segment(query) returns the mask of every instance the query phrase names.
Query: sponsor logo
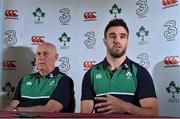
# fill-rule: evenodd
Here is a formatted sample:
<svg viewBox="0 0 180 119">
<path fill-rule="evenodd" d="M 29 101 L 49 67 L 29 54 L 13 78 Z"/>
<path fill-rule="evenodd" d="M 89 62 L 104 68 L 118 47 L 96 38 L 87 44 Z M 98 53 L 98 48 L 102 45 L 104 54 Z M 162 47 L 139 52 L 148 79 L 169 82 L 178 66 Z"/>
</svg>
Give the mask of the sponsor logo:
<svg viewBox="0 0 180 119">
<path fill-rule="evenodd" d="M 179 65 L 178 65 L 180 61 L 179 58 L 179 56 L 166 56 L 164 59 L 164 64 L 166 64 L 165 68 L 166 67 L 179 67 Z"/>
<path fill-rule="evenodd" d="M 13 30 L 9 30 L 5 32 L 5 36 L 6 38 L 5 37 L 4 42 L 7 46 L 11 47 L 17 43 L 16 32 Z"/>
<path fill-rule="evenodd" d="M 135 4 L 139 6 L 137 10 L 136 9 L 136 14 L 140 17 L 138 18 L 146 17 L 146 15 L 148 11 L 149 8 L 147 4 L 147 0 L 140 0 Z"/>
<path fill-rule="evenodd" d="M 176 21 L 174 20 L 170 20 L 168 21 L 164 24 L 164 28 L 165 26 L 167 28 L 165 32 L 164 33 L 164 37 L 165 37 L 167 41 L 171 41 L 176 40 L 173 38 L 177 35 L 178 31 L 176 24 Z"/>
<path fill-rule="evenodd" d="M 109 9 L 110 14 L 114 15 L 114 19 L 115 18 L 118 16 L 116 15 L 121 13 L 121 8 L 118 8 L 117 4 L 114 4 L 110 10 Z"/>
<path fill-rule="evenodd" d="M 11 97 L 11 93 L 15 91 L 15 87 L 10 84 L 12 83 L 8 82 L 5 84 L 6 85 L 2 87 L 2 91 L 5 92 L 7 92 L 7 96 L 6 94 L 7 97 Z"/>
<path fill-rule="evenodd" d="M 16 62 L 15 60 L 7 60 L 3 61 L 3 69 L 6 70 L 16 70 L 17 67 Z"/>
<path fill-rule="evenodd" d="M 68 37 L 67 33 L 64 32 L 61 36 L 60 38 L 59 36 L 59 41 L 64 45 L 59 47 L 62 49 L 69 49 L 69 46 L 67 46 L 67 42 L 70 42 L 70 39 L 72 38 Z"/>
<path fill-rule="evenodd" d="M 137 37 L 138 37 L 142 40 L 139 42 L 138 41 L 138 45 L 143 45 L 147 44 L 147 40 L 146 42 L 145 37 L 147 37 L 149 35 L 149 31 L 144 28 L 146 27 L 142 26 L 138 29 L 140 30 L 136 33 Z"/>
<path fill-rule="evenodd" d="M 149 58 L 148 54 L 144 53 L 140 54 L 137 56 L 137 59 L 140 59 L 139 64 L 147 69 L 149 68 L 150 64 Z"/>
<path fill-rule="evenodd" d="M 68 23 L 69 23 L 71 19 L 70 10 L 68 8 L 64 8 L 59 11 L 62 15 L 59 17 L 60 24 L 61 23 L 63 25 L 68 25 Z"/>
<path fill-rule="evenodd" d="M 178 0 L 162 0 L 163 9 L 176 6 L 178 5 L 177 2 L 178 4 Z"/>
<path fill-rule="evenodd" d="M 102 74 L 96 74 L 96 79 L 101 79 L 102 78 Z"/>
<path fill-rule="evenodd" d="M 26 84 L 26 85 L 31 86 L 32 85 L 32 81 L 28 81 Z"/>
<path fill-rule="evenodd" d="M 172 97 L 170 98 L 168 98 L 168 102 L 173 103 L 179 103 L 179 98 L 176 98 L 175 94 L 179 94 L 180 92 L 180 87 L 176 86 L 175 82 L 173 81 L 172 80 L 169 84 L 168 88 L 167 86 L 166 89 L 167 93 L 172 94 Z"/>
<path fill-rule="evenodd" d="M 95 10 L 94 12 L 85 12 L 83 16 L 84 16 L 84 20 L 87 21 L 91 21 L 98 20 L 96 18 L 98 17 L 94 14 L 96 14 Z"/>
<path fill-rule="evenodd" d="M 92 49 L 93 47 L 96 43 L 95 34 L 93 31 L 88 31 L 90 32 L 85 33 L 84 37 L 85 35 L 87 38 L 84 42 L 85 46 L 89 49 Z"/>
<path fill-rule="evenodd" d="M 33 36 L 31 37 L 32 45 L 37 45 L 42 43 L 45 42 L 44 39 L 46 37 L 42 36 Z"/>
<path fill-rule="evenodd" d="M 34 24 L 43 24 L 45 22 L 41 21 L 41 18 L 45 17 L 45 12 L 42 12 L 41 8 L 37 8 L 35 11 L 35 12 L 32 13 L 35 18 L 36 16 L 37 20 L 38 21 L 34 21 Z"/>
<path fill-rule="evenodd" d="M 66 72 L 70 70 L 69 58 L 67 57 L 61 57 L 63 58 L 59 58 L 58 60 L 60 63 L 59 68 L 61 72 L 66 73 L 68 73 Z"/>
<path fill-rule="evenodd" d="M 87 70 L 91 68 L 96 62 L 94 61 L 85 61 L 83 64 L 84 70 Z"/>
<path fill-rule="evenodd" d="M 18 20 L 18 15 L 19 17 L 18 12 L 18 10 L 7 10 L 4 12 L 5 18 L 6 19 L 13 19 Z"/>
</svg>

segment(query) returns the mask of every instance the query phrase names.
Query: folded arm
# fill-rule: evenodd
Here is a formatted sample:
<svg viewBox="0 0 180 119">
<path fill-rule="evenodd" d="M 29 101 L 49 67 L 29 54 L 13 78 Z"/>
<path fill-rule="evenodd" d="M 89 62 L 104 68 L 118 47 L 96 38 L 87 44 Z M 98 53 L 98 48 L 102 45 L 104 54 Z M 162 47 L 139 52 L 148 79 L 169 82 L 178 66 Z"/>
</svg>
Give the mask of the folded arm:
<svg viewBox="0 0 180 119">
<path fill-rule="evenodd" d="M 55 100 L 49 100 L 47 104 L 45 105 L 34 106 L 28 107 L 17 107 L 17 111 L 24 112 L 58 112 L 62 110 L 63 109 L 63 105 L 57 101 Z"/>
<path fill-rule="evenodd" d="M 15 111 L 19 103 L 19 101 L 17 100 L 13 100 L 10 105 L 3 109 L 3 111 L 13 111 L 14 110 Z"/>
</svg>

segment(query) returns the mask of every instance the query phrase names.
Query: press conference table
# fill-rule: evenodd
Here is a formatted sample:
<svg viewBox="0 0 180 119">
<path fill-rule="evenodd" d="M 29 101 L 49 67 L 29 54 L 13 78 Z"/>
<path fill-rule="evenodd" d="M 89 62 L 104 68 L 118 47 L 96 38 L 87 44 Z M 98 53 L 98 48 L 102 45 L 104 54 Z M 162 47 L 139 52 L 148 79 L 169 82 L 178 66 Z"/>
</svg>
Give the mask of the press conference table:
<svg viewBox="0 0 180 119">
<path fill-rule="evenodd" d="M 42 112 L 34 113 L 25 113 L 5 111 L 1 111 L 0 114 L 0 118 L 9 118 L 7 119 L 14 118 L 20 118 L 20 116 L 19 114 L 23 114 L 21 116 L 25 116 L 23 115 L 26 114 L 29 116 L 29 115 L 30 114 L 30 116 L 34 116 L 35 119 L 36 118 L 79 118 L 77 119 L 82 118 L 173 118 L 171 117 L 156 117 L 142 116 L 121 114 L 101 114 L 95 113 L 97 114 L 80 113 L 62 113 L 54 112 L 56 113 L 48 112 Z M 30 117 L 31 118 L 33 118 L 34 117 Z"/>
</svg>

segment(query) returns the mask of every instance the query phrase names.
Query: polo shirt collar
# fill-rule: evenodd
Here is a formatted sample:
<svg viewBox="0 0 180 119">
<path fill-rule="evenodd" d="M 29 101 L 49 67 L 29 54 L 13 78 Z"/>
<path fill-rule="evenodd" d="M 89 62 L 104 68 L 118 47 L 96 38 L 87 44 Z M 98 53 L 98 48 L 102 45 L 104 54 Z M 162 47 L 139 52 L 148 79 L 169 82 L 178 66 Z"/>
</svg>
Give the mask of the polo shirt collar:
<svg viewBox="0 0 180 119">
<path fill-rule="evenodd" d="M 55 68 L 52 72 L 45 76 L 47 78 L 52 78 L 57 75 L 58 75 L 59 71 L 59 69 L 60 68 L 56 67 Z M 42 77 L 40 73 L 38 72 L 34 74 L 36 75 L 35 76 L 38 78 Z"/>
<path fill-rule="evenodd" d="M 131 63 L 129 58 L 127 56 L 126 59 L 124 61 L 119 67 L 120 67 L 121 65 L 122 69 L 126 69 L 130 68 L 130 64 L 131 66 L 130 62 Z M 106 58 L 106 56 L 103 61 L 103 66 L 107 68 L 110 64 L 108 62 Z"/>
</svg>

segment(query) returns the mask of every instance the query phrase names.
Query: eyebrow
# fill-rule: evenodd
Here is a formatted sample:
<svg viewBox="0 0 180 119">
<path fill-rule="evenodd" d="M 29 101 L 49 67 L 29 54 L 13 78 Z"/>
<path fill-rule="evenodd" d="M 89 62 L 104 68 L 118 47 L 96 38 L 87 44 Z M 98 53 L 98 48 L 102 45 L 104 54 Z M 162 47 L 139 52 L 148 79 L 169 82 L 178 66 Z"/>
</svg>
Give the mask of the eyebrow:
<svg viewBox="0 0 180 119">
<path fill-rule="evenodd" d="M 49 52 L 45 51 L 43 52 L 36 52 L 36 54 L 42 54 L 43 53 L 44 54 Z"/>
<path fill-rule="evenodd" d="M 127 34 L 123 33 L 119 33 L 119 35 L 123 36 L 127 36 Z M 116 33 L 109 33 L 109 36 L 114 35 L 116 35 Z"/>
</svg>

